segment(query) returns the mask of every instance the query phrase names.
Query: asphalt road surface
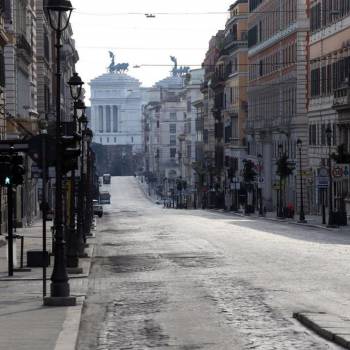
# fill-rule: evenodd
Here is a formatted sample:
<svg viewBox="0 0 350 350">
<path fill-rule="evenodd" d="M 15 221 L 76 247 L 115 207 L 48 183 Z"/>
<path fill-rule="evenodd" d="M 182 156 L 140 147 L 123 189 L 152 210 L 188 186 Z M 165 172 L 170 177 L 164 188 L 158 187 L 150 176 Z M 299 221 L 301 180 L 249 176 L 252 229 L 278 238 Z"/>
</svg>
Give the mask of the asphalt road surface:
<svg viewBox="0 0 350 350">
<path fill-rule="evenodd" d="M 98 221 L 97 240 L 89 283 L 89 292 L 83 314 L 78 346 L 78 350 L 151 349 L 178 349 L 184 350 L 207 349 L 219 350 L 252 349 L 293 349 L 308 350 L 340 349 L 310 332 L 291 317 L 294 311 L 320 311 L 350 317 L 350 256 L 349 251 L 350 235 L 260 220 L 238 217 L 228 214 L 197 210 L 164 209 L 162 205 L 156 205 L 147 198 L 134 177 L 112 178 L 112 184 L 108 186 L 112 195 L 112 204 L 105 207 L 105 215 Z"/>
</svg>

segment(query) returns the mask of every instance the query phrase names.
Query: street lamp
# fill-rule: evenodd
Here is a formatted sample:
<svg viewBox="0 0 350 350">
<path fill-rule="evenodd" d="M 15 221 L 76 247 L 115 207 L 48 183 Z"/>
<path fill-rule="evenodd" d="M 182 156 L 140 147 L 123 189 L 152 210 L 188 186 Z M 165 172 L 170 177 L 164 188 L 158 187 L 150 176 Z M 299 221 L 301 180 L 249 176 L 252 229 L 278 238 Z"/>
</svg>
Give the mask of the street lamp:
<svg viewBox="0 0 350 350">
<path fill-rule="evenodd" d="M 84 220 L 85 202 L 84 204 L 85 197 L 84 193 L 85 187 L 85 179 L 84 172 L 85 164 L 84 160 L 85 156 L 85 139 L 88 120 L 84 112 L 83 112 L 80 118 L 78 119 L 79 123 L 79 131 L 81 131 L 82 138 L 81 143 L 81 153 L 80 176 L 79 190 L 78 203 L 78 218 L 77 222 L 78 230 L 78 235 L 86 244 L 86 233 L 84 229 Z M 80 256 L 82 257 L 86 256 L 83 251 L 80 251 Z"/>
<path fill-rule="evenodd" d="M 280 173 L 279 178 L 279 202 L 278 207 L 277 216 L 281 218 L 283 217 L 283 206 L 282 189 L 282 177 Z M 281 159 L 282 158 L 283 146 L 282 144 L 279 144 L 278 147 L 279 158 Z"/>
<path fill-rule="evenodd" d="M 332 130 L 330 126 L 328 126 L 325 132 L 326 132 L 328 146 L 328 150 L 329 160 L 328 158 L 329 166 L 329 208 L 328 219 L 328 223 L 327 227 L 332 228 L 337 227 L 335 221 L 333 209 L 333 199 L 332 188 L 333 184 L 332 173 L 332 165 L 331 150 Z"/>
<path fill-rule="evenodd" d="M 81 96 L 82 88 L 82 87 L 84 84 L 84 83 L 78 74 L 78 73 L 75 72 L 71 78 L 69 79 L 68 84 L 70 88 L 70 92 L 71 96 L 75 103 Z"/>
<path fill-rule="evenodd" d="M 79 242 L 79 236 L 75 224 L 75 207 L 76 209 L 75 190 L 76 186 L 75 181 L 75 170 L 74 167 L 71 171 L 70 204 L 70 216 L 69 229 L 69 238 L 67 242 L 67 265 L 69 273 L 74 273 L 78 274 L 83 272 L 82 268 L 79 268 L 79 248 L 82 243 L 83 242 Z M 70 88 L 70 93 L 73 100 L 73 135 L 76 135 L 77 131 L 78 111 L 85 109 L 84 103 L 80 100 L 82 89 L 84 83 L 78 74 L 79 73 L 73 73 L 73 76 L 69 79 L 68 84 Z"/>
<path fill-rule="evenodd" d="M 68 26 L 73 7 L 69 0 L 48 0 L 45 8 L 48 13 L 50 25 L 56 33 L 56 42 L 55 46 L 56 50 L 56 136 L 56 160 L 55 193 L 55 219 L 54 226 L 55 234 L 54 257 L 54 265 L 51 278 L 50 297 L 44 299 L 44 304 L 48 306 L 71 306 L 76 304 L 76 298 L 70 296 L 70 289 L 66 267 L 65 258 L 65 248 L 62 201 L 63 203 L 62 172 L 62 136 L 61 113 L 61 97 L 60 93 L 61 89 L 61 64 L 60 60 L 61 38 L 62 34 Z"/>
<path fill-rule="evenodd" d="M 263 216 L 263 204 L 262 189 L 261 174 L 262 168 L 262 164 L 263 156 L 260 154 L 258 154 L 258 158 L 259 174 L 258 184 L 259 200 L 259 216 Z"/>
<path fill-rule="evenodd" d="M 85 138 L 87 143 L 86 158 L 87 165 L 86 168 L 87 169 L 86 174 L 86 179 L 85 184 L 86 182 L 85 201 L 85 208 L 84 212 L 85 214 L 85 221 L 84 219 L 85 227 L 84 231 L 88 237 L 91 235 L 91 229 L 93 213 L 92 204 L 92 195 L 91 191 L 92 185 L 92 177 L 91 150 L 90 146 L 93 138 L 93 133 L 91 129 L 85 127 Z"/>
<path fill-rule="evenodd" d="M 302 140 L 300 139 L 297 140 L 297 144 L 299 151 L 299 161 L 300 181 L 300 203 L 299 222 L 302 223 L 306 223 L 304 210 L 303 191 L 303 186 L 302 167 Z"/>
</svg>

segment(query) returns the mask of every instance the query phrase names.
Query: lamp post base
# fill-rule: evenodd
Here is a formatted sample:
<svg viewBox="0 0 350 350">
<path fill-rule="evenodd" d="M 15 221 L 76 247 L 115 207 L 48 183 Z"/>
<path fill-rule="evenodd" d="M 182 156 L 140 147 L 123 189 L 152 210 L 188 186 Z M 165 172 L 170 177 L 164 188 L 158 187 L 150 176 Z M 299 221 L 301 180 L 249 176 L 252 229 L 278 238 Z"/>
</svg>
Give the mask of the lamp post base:
<svg viewBox="0 0 350 350">
<path fill-rule="evenodd" d="M 76 297 L 68 296 L 70 297 L 45 297 L 43 301 L 43 305 L 45 306 L 56 307 L 60 307 L 75 306 L 76 304 Z"/>
<path fill-rule="evenodd" d="M 83 272 L 83 268 L 81 267 L 67 267 L 66 269 L 68 274 L 82 274 Z"/>
</svg>

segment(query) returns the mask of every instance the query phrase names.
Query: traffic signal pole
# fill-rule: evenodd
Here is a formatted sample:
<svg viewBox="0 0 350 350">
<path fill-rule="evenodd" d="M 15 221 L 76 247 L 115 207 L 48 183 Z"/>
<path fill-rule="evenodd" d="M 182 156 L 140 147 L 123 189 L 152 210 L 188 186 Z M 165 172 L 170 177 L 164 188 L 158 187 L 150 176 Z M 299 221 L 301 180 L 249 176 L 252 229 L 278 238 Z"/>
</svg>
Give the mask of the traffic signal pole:
<svg viewBox="0 0 350 350">
<path fill-rule="evenodd" d="M 8 274 L 9 276 L 13 276 L 13 272 L 14 268 L 13 263 L 13 189 L 12 184 L 8 184 L 7 187 L 7 191 L 8 211 Z"/>
</svg>

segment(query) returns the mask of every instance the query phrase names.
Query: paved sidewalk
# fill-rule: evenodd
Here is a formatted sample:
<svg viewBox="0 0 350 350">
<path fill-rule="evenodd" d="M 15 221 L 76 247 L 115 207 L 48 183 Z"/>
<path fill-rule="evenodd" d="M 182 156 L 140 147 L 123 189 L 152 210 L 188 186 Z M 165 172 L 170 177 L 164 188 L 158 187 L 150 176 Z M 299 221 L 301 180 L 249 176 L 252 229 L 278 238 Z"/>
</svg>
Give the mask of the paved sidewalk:
<svg viewBox="0 0 350 350">
<path fill-rule="evenodd" d="M 70 276 L 71 295 L 77 296 L 77 305 L 73 307 L 43 307 L 42 284 L 42 268 L 33 268 L 28 272 L 14 272 L 14 277 L 8 277 L 7 262 L 7 245 L 3 237 L 0 237 L 0 339 L 0 350 L 26 350 L 30 349 L 41 350 L 75 350 L 84 298 L 87 292 L 91 258 L 80 259 L 80 264 L 83 269 L 83 274 Z M 29 228 L 17 229 L 16 233 L 24 236 L 24 267 L 26 267 L 26 251 L 33 249 L 42 249 L 42 229 L 41 222 L 37 221 Z M 50 279 L 53 263 L 53 257 L 47 272 L 47 289 L 49 294 L 50 284 Z M 51 238 L 50 227 L 53 222 L 48 222 L 48 250 L 51 251 Z M 92 256 L 94 244 L 93 239 L 89 239 L 88 255 Z M 17 240 L 17 260 L 19 265 L 20 242 Z"/>
<path fill-rule="evenodd" d="M 350 232 L 350 225 L 345 226 L 341 226 L 334 228 L 330 228 L 322 224 L 322 217 L 314 215 L 306 215 L 305 220 L 306 218 L 306 223 L 299 222 L 299 218 L 297 214 L 293 219 L 286 218 L 282 219 L 277 217 L 275 212 L 267 212 L 264 216 L 260 216 L 256 213 L 246 215 L 242 211 L 238 212 L 226 212 L 234 215 L 247 216 L 257 219 L 275 221 L 275 222 L 305 226 L 317 228 L 325 230 L 334 231 Z M 326 221 L 327 223 L 328 217 Z M 223 210 L 220 211 L 224 212 Z"/>
<path fill-rule="evenodd" d="M 308 312 L 297 312 L 293 314 L 293 317 L 297 319 L 301 324 L 310 329 L 325 339 L 345 348 L 350 350 L 350 320 L 346 318 L 321 312 Z"/>
</svg>

